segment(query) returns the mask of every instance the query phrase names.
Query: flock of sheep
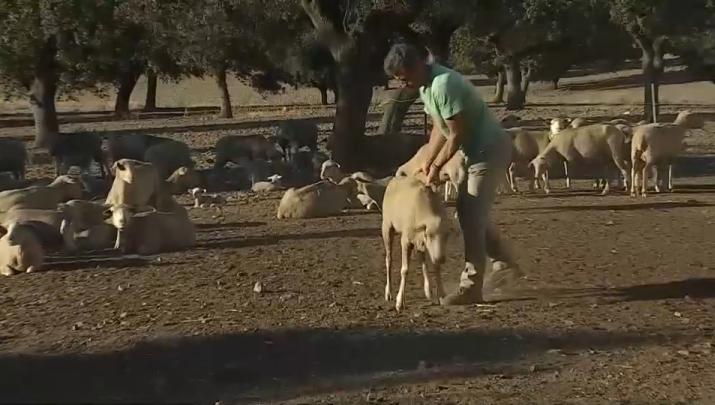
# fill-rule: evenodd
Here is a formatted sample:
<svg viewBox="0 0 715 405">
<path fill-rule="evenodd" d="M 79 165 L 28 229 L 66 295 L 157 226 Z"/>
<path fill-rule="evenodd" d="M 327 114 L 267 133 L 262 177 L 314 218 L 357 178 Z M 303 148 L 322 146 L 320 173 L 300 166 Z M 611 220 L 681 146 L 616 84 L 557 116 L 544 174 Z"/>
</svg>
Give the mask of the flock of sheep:
<svg viewBox="0 0 715 405">
<path fill-rule="evenodd" d="M 50 151 L 55 161 L 57 176 L 51 184 L 25 186 L 24 167 L 27 155 L 22 142 L 0 139 L 0 148 L 5 156 L 0 162 L 0 171 L 12 174 L 0 182 L 0 245 L 0 273 L 6 275 L 43 269 L 46 250 L 70 252 L 115 248 L 123 253 L 145 255 L 190 248 L 196 241 L 195 228 L 185 208 L 175 200 L 174 195 L 188 193 L 194 200 L 194 207 L 220 207 L 227 203 L 226 198 L 209 192 L 240 189 L 256 192 L 285 190 L 277 209 L 277 218 L 310 218 L 337 215 L 350 207 L 381 211 L 386 270 L 385 299 L 391 300 L 391 253 L 393 236 L 399 233 L 402 262 L 400 286 L 396 297 L 396 310 L 403 308 L 405 279 L 411 252 L 417 250 L 422 260 L 425 296 L 429 299 L 444 297 L 439 265 L 444 262 L 449 220 L 444 202 L 465 176 L 465 155 L 460 151 L 443 167 L 438 177 L 445 186 L 445 198 L 439 197 L 436 185 L 425 187 L 423 174 L 419 170 L 425 149 L 424 145 L 390 176 L 377 179 L 365 172 L 343 173 L 339 165 L 318 150 L 318 127 L 312 120 L 295 120 L 282 123 L 271 138 L 260 135 L 223 137 L 216 143 L 213 169 L 196 170 L 187 145 L 179 141 L 148 135 L 101 135 L 86 133 L 63 136 Z M 529 183 L 549 191 L 549 169 L 563 163 L 569 188 L 569 166 L 595 163 L 602 168 L 603 192 L 608 193 L 612 173 L 616 172 L 633 195 L 646 195 L 648 175 L 653 167 L 658 169 L 657 189 L 664 187 L 663 174 L 683 147 L 683 140 L 688 129 L 703 127 L 703 119 L 684 110 L 672 124 L 633 124 L 621 119 L 591 124 L 582 119 L 553 119 L 549 131 L 517 127 L 510 117 L 503 121 L 513 145 L 512 162 L 505 176 L 510 189 L 517 192 L 515 178 L 518 167 L 533 169 Z M 103 178 L 95 178 L 85 173 L 94 160 L 99 166 Z M 436 277 L 436 295 L 431 292 L 430 273 Z M 69 175 L 73 167 L 81 168 L 79 175 Z M 672 188 L 672 176 L 668 173 L 668 188 Z"/>
</svg>

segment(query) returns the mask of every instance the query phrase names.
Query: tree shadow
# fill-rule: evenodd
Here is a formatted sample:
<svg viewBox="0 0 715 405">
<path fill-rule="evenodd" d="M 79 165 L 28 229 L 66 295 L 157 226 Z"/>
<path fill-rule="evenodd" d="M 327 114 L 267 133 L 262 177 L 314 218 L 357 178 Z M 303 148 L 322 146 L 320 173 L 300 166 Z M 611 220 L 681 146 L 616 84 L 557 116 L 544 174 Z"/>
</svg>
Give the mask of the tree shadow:
<svg viewBox="0 0 715 405">
<path fill-rule="evenodd" d="M 152 261 L 153 257 L 124 257 L 112 254 L 113 250 L 95 251 L 93 255 L 88 254 L 73 256 L 51 256 L 47 258 L 45 266 L 48 270 L 57 271 L 68 271 L 83 270 L 94 267 L 105 268 L 130 268 L 146 266 Z M 154 263 L 158 266 L 170 265 L 167 263 Z M 171 262 L 172 266 L 178 264 L 175 262 Z"/>
<path fill-rule="evenodd" d="M 613 205 L 564 205 L 536 207 L 525 207 L 513 208 L 507 209 L 512 211 L 547 212 L 570 211 L 629 211 L 653 209 L 662 209 L 666 210 L 670 209 L 685 208 L 708 207 L 715 206 L 715 204 L 696 202 L 674 202 L 658 202 L 636 203 Z"/>
<path fill-rule="evenodd" d="M 649 331 L 619 332 L 580 330 L 559 333 L 528 330 L 476 330 L 452 332 L 432 331 L 422 332 L 374 329 L 292 329 L 239 334 L 161 339 L 139 344 L 127 350 L 92 354 L 74 353 L 58 355 L 28 354 L 5 354 L 0 357 L 0 402 L 183 402 L 213 402 L 218 400 L 242 403 L 271 400 L 284 400 L 298 396 L 442 379 L 451 376 L 473 377 L 494 374 L 517 374 L 528 372 L 523 359 L 541 357 L 548 349 L 576 352 L 580 351 L 655 345 L 670 340 L 680 341 L 694 338 L 678 332 Z"/>
<path fill-rule="evenodd" d="M 380 236 L 380 229 L 376 228 L 357 228 L 355 229 L 345 229 L 328 231 L 273 235 L 268 235 L 256 237 L 240 238 L 219 238 L 202 240 L 195 246 L 205 248 L 234 248 L 253 247 L 277 244 L 279 241 L 294 240 L 307 240 L 318 239 L 341 238 L 376 238 Z"/>
<path fill-rule="evenodd" d="M 630 75 L 576 83 L 566 83 L 561 86 L 561 89 L 568 91 L 603 90 L 611 90 L 628 89 L 643 86 L 644 81 L 642 72 Z M 685 70 L 677 70 L 673 71 L 667 71 L 662 74 L 660 84 L 664 85 L 675 84 L 681 84 L 699 81 L 693 74 Z"/>
<path fill-rule="evenodd" d="M 205 223 L 196 223 L 195 226 L 198 230 L 204 230 L 202 231 L 211 230 L 218 230 L 234 228 L 239 229 L 244 228 L 264 226 L 268 224 L 265 222 L 258 222 L 244 221 L 242 222 L 235 222 L 213 223 L 209 224 Z"/>
</svg>

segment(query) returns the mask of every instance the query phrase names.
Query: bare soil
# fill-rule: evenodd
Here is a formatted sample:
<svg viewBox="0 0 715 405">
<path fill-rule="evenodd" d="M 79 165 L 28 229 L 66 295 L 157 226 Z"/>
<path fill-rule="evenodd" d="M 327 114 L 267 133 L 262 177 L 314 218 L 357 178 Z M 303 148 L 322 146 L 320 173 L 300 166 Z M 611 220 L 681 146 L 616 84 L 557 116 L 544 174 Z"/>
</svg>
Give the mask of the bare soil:
<svg viewBox="0 0 715 405">
<path fill-rule="evenodd" d="M 677 167 L 676 192 L 635 200 L 620 192 L 604 197 L 591 190 L 587 180 L 576 181 L 577 191 L 500 196 L 494 218 L 512 243 L 525 274 L 510 297 L 475 306 L 442 308 L 423 298 L 420 271 L 412 269 L 409 276 L 405 311 L 399 314 L 383 299 L 384 261 L 378 214 L 354 210 L 336 218 L 278 221 L 274 214 L 281 194 L 240 195 L 219 220 L 211 210 L 190 210 L 198 228 L 198 245 L 189 251 L 126 259 L 108 251 L 75 257 L 52 257 L 49 271 L 0 279 L 0 402 L 162 402 L 242 404 L 247 403 L 494 403 L 715 403 L 713 344 L 715 340 L 715 206 L 714 123 L 688 138 L 689 152 Z M 184 140 L 193 147 L 197 161 L 204 165 L 218 136 L 230 133 L 266 133 L 277 119 L 301 115 L 330 117 L 331 109 L 276 111 L 219 122 L 207 116 L 159 117 L 130 121 L 73 122 L 62 127 L 67 130 L 145 131 Z M 622 106 L 593 104 L 531 106 L 519 114 L 534 126 L 555 115 L 611 118 L 624 112 Z M 454 222 L 448 259 L 443 272 L 447 289 L 454 288 L 463 262 L 460 235 Z M 23 125 L 0 130 L 0 135 L 27 139 L 33 128 Z M 52 171 L 48 165 L 35 165 L 29 176 L 46 178 Z M 406 127 L 420 132 L 421 116 L 416 113 Z M 715 106 L 702 105 L 692 108 L 713 115 Z M 664 106 L 666 120 L 681 106 Z M 262 293 L 253 292 L 256 282 L 262 283 Z M 322 135 L 331 128 L 326 117 Z"/>
</svg>

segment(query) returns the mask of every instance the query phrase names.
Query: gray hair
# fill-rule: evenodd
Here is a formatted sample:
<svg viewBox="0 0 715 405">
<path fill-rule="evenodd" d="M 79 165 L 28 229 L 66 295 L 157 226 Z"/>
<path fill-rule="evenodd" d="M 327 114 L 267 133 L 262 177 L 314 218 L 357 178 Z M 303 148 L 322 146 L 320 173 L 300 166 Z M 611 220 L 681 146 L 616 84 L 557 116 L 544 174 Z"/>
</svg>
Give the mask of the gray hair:
<svg viewBox="0 0 715 405">
<path fill-rule="evenodd" d="M 388 77 L 394 77 L 402 71 L 406 69 L 410 69 L 417 65 L 423 58 L 418 48 L 409 44 L 400 43 L 393 46 L 388 53 L 384 61 L 384 70 Z"/>
</svg>

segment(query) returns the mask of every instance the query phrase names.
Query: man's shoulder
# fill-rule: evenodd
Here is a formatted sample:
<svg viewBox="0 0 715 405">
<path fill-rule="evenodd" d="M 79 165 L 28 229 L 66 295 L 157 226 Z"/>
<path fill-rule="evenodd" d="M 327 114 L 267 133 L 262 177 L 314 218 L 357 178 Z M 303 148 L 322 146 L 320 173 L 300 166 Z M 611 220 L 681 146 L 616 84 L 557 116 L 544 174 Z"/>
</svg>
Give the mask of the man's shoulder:
<svg viewBox="0 0 715 405">
<path fill-rule="evenodd" d="M 442 67 L 439 73 L 434 77 L 432 85 L 432 91 L 440 92 L 444 91 L 453 90 L 466 87 L 465 77 L 458 72 L 448 68 Z"/>
</svg>

